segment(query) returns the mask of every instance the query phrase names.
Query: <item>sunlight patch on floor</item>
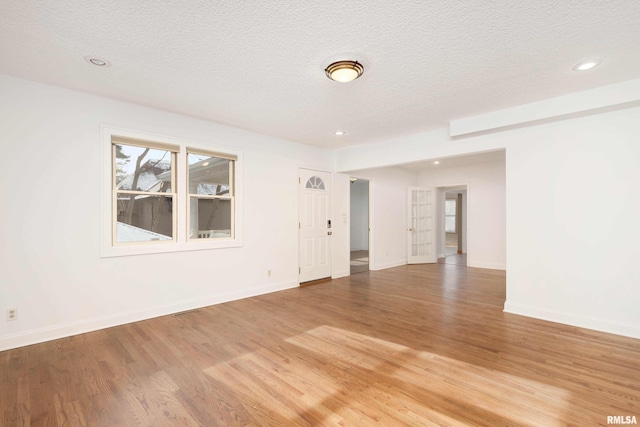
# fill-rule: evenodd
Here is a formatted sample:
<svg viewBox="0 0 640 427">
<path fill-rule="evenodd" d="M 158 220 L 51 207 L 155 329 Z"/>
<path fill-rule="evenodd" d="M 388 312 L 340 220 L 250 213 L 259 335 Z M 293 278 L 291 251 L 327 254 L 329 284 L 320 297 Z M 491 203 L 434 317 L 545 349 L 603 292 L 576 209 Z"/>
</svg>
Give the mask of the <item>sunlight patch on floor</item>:
<svg viewBox="0 0 640 427">
<path fill-rule="evenodd" d="M 486 423 L 553 426 L 564 411 L 569 392 L 553 386 L 433 353 L 417 351 L 403 345 L 329 326 L 321 326 L 290 338 L 276 348 L 263 348 L 207 368 L 204 372 L 216 381 L 234 387 L 236 392 L 242 394 L 248 410 L 267 410 L 274 414 L 274 422 L 310 422 L 315 425 L 335 425 L 342 422 L 348 425 L 389 425 L 401 421 L 408 424 L 464 425 L 480 422 Z M 544 405 L 545 412 L 536 412 L 537 405 Z"/>
</svg>

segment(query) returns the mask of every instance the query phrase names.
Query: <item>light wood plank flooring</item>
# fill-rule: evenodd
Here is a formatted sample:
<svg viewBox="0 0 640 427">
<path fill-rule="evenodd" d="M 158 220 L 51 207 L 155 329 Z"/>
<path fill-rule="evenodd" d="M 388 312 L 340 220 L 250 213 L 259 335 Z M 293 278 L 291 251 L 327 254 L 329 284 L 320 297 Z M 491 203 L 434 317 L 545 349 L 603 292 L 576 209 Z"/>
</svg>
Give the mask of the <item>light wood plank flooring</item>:
<svg viewBox="0 0 640 427">
<path fill-rule="evenodd" d="M 356 251 L 350 251 L 350 273 L 353 274 L 369 271 L 369 250 L 360 250 Z"/>
<path fill-rule="evenodd" d="M 465 253 L 459 254 L 455 253 L 457 254 L 446 255 L 448 256 L 442 258 L 438 258 L 438 263 L 451 264 L 463 266 L 467 266 L 467 254 Z"/>
<path fill-rule="evenodd" d="M 343 279 L 205 308 L 180 315 L 168 316 L 0 353 L 0 426 L 371 426 L 464 426 L 588 426 L 607 425 L 607 416 L 635 416 L 640 423 L 640 341 L 503 313 L 505 278 L 503 272 L 443 264 L 407 266 L 358 274 Z"/>
</svg>

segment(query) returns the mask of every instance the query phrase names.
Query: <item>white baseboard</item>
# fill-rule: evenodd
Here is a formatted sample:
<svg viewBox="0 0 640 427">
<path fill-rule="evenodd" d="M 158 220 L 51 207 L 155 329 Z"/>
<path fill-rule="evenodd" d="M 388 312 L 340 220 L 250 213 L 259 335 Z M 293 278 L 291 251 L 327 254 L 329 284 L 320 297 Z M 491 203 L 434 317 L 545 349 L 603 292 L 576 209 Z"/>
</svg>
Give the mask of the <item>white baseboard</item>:
<svg viewBox="0 0 640 427">
<path fill-rule="evenodd" d="M 481 262 L 476 262 L 472 260 L 472 262 L 468 263 L 468 267 L 479 268 L 489 269 L 500 270 L 506 270 L 506 265 L 503 263 Z"/>
<path fill-rule="evenodd" d="M 504 312 L 535 318 L 568 325 L 635 338 L 640 338 L 640 325 L 636 325 L 609 321 L 601 318 L 559 311 L 517 303 L 506 301 L 504 307 Z"/>
<path fill-rule="evenodd" d="M 389 261 L 381 263 L 375 263 L 375 265 L 370 265 L 370 270 L 380 270 L 406 265 L 408 260 L 404 259 L 403 260 L 399 260 Z"/>
<path fill-rule="evenodd" d="M 214 295 L 209 297 L 187 300 L 163 306 L 149 308 L 93 318 L 75 322 L 70 322 L 8 335 L 0 337 L 0 351 L 39 343 L 67 337 L 125 324 L 167 315 L 246 298 L 297 287 L 299 283 L 293 282 L 284 282 L 251 289 L 245 291 Z"/>
</svg>

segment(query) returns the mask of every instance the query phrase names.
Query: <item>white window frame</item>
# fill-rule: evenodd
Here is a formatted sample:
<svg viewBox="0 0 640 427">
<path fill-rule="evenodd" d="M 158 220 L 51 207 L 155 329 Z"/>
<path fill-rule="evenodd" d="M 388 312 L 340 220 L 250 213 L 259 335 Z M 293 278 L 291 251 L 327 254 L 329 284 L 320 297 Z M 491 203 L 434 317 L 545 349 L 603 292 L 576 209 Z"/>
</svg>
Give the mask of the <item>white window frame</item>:
<svg viewBox="0 0 640 427">
<path fill-rule="evenodd" d="M 125 139 L 120 136 L 116 137 L 112 137 L 111 151 L 111 168 L 112 210 L 112 218 L 114 222 L 118 215 L 117 208 L 118 195 L 144 195 L 151 196 L 172 197 L 172 201 L 177 201 L 176 168 L 179 146 L 162 144 L 134 139 Z M 116 190 L 116 165 L 114 161 L 117 144 L 157 150 L 165 150 L 170 153 L 171 165 L 171 192 L 154 192 L 142 190 Z M 160 245 L 176 243 L 176 222 L 177 214 L 176 203 L 172 203 L 172 238 L 169 240 L 147 241 L 117 242 L 117 235 L 115 223 L 112 223 L 112 242 L 113 246 L 141 245 L 142 244 L 151 245 Z"/>
<path fill-rule="evenodd" d="M 235 189 L 235 168 L 237 161 L 236 157 L 227 153 L 223 153 L 211 151 L 206 151 L 189 146 L 186 150 L 187 158 L 189 154 L 213 157 L 220 159 L 224 159 L 229 161 L 229 195 L 224 196 L 214 195 L 200 195 L 190 192 L 189 173 L 189 166 L 188 161 L 185 163 L 185 167 L 188 171 L 187 172 L 187 237 L 189 242 L 199 241 L 202 239 L 192 237 L 192 232 L 197 231 L 190 222 L 192 217 L 191 206 L 191 198 L 204 199 L 208 199 L 229 200 L 231 204 L 230 207 L 231 211 L 230 226 L 230 231 L 231 237 L 220 237 L 216 239 L 232 239 L 235 235 L 235 221 L 234 216 L 236 192 Z"/>
<path fill-rule="evenodd" d="M 118 128 L 102 125 L 100 131 L 101 158 L 100 249 L 100 257 L 112 257 L 226 248 L 243 246 L 243 229 L 242 225 L 243 205 L 243 151 L 224 146 Z M 134 140 L 143 143 L 148 142 L 150 146 L 160 146 L 175 147 L 177 160 L 173 166 L 176 184 L 174 206 L 174 218 L 175 226 L 173 240 L 161 242 L 154 241 L 125 244 L 114 244 L 115 209 L 113 191 L 113 177 L 112 148 L 114 139 Z M 232 223 L 235 230 L 231 238 L 189 239 L 188 220 L 188 205 L 189 201 L 187 151 L 226 155 L 235 159 L 233 163 L 233 196 Z"/>
</svg>

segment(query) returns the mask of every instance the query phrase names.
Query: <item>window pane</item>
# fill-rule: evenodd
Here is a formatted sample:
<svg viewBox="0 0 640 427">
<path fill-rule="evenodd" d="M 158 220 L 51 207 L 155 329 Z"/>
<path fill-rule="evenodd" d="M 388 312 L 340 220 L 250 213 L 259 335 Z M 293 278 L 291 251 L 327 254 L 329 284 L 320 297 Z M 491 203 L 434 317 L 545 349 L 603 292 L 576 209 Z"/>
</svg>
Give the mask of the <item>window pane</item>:
<svg viewBox="0 0 640 427">
<path fill-rule="evenodd" d="M 121 144 L 114 144 L 115 148 L 114 153 L 116 188 L 118 190 L 148 191 L 155 192 L 170 192 L 171 180 L 172 158 L 171 151 L 158 149 L 138 147 Z"/>
<path fill-rule="evenodd" d="M 456 215 L 456 200 L 446 200 L 445 203 L 445 215 Z"/>
<path fill-rule="evenodd" d="M 155 241 L 171 240 L 173 235 L 173 214 L 172 197 L 161 196 L 133 195 L 117 193 L 117 210 L 116 239 L 117 243 L 128 242 Z"/>
<path fill-rule="evenodd" d="M 454 233 L 456 232 L 455 225 L 455 216 L 446 216 L 445 219 L 445 231 L 447 232 Z"/>
<path fill-rule="evenodd" d="M 226 195 L 230 194 L 230 178 L 229 174 L 230 168 L 230 160 L 204 155 L 188 153 L 189 175 L 189 194 L 214 195 Z"/>
<path fill-rule="evenodd" d="M 232 237 L 231 221 L 232 211 L 232 200 L 228 199 L 212 199 L 206 198 L 190 197 L 190 239 L 215 238 L 225 238 Z"/>
</svg>

